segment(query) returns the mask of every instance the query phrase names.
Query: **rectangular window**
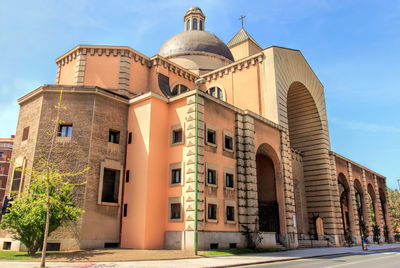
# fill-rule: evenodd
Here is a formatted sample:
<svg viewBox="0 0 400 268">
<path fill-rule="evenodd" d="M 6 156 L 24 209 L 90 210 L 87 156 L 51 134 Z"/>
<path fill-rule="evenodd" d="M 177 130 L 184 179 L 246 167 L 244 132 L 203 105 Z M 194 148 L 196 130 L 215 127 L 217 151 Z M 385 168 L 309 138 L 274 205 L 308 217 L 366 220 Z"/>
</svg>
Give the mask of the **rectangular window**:
<svg viewBox="0 0 400 268">
<path fill-rule="evenodd" d="M 227 206 L 226 209 L 226 217 L 227 221 L 234 221 L 234 207 L 232 206 Z"/>
<path fill-rule="evenodd" d="M 0 158 L 1 160 L 4 156 L 4 152 L 0 152 Z"/>
<path fill-rule="evenodd" d="M 216 174 L 216 170 L 208 169 L 207 170 L 207 180 L 208 184 L 215 184 L 217 183 Z"/>
<path fill-rule="evenodd" d="M 221 133 L 223 133 L 223 150 L 231 152 L 233 152 L 234 148 L 234 134 L 228 131 L 225 130 Z"/>
<path fill-rule="evenodd" d="M 234 179 L 233 174 L 227 173 L 225 175 L 226 187 L 231 188 L 235 187 L 234 186 Z"/>
<path fill-rule="evenodd" d="M 3 250 L 10 250 L 11 248 L 11 246 L 12 242 L 11 242 L 5 241 L 7 242 L 3 242 Z"/>
<path fill-rule="evenodd" d="M 111 130 L 110 128 L 109 133 L 109 142 L 117 144 L 119 144 L 120 132 L 120 131 Z"/>
<path fill-rule="evenodd" d="M 26 127 L 23 129 L 23 133 L 22 140 L 23 141 L 27 140 L 29 136 L 29 127 L 30 126 Z"/>
<path fill-rule="evenodd" d="M 126 170 L 126 178 L 125 176 L 126 183 L 128 183 L 130 178 L 129 179 L 130 175 L 130 171 L 128 170 Z"/>
<path fill-rule="evenodd" d="M 176 129 L 172 131 L 172 144 L 181 144 L 183 141 L 183 133 L 182 129 Z"/>
<path fill-rule="evenodd" d="M 131 144 L 132 140 L 132 132 L 129 132 L 128 137 L 128 144 Z"/>
<path fill-rule="evenodd" d="M 224 141 L 224 148 L 229 150 L 233 150 L 233 138 L 229 136 L 225 136 Z"/>
<path fill-rule="evenodd" d="M 171 219 L 180 219 L 181 217 L 181 204 L 179 203 L 172 203 L 171 206 Z"/>
<path fill-rule="evenodd" d="M 208 219 L 215 220 L 217 219 L 217 205 L 215 204 L 208 204 L 208 211 L 207 216 L 208 214 Z"/>
<path fill-rule="evenodd" d="M 19 191 L 20 187 L 21 179 L 22 175 L 22 171 L 18 170 L 14 170 L 13 178 L 12 182 L 11 191 Z"/>
<path fill-rule="evenodd" d="M 123 216 L 126 217 L 127 217 L 127 208 L 128 204 L 124 204 L 123 212 Z"/>
<path fill-rule="evenodd" d="M 101 201 L 103 202 L 118 203 L 119 191 L 120 175 L 120 171 L 106 168 L 104 168 L 103 182 L 102 193 Z"/>
<path fill-rule="evenodd" d="M 209 129 L 207 131 L 207 143 L 210 144 L 216 145 L 216 131 Z"/>
<path fill-rule="evenodd" d="M 72 124 L 60 124 L 59 129 L 58 136 L 63 137 L 71 137 L 72 133 Z"/>
<path fill-rule="evenodd" d="M 180 184 L 181 182 L 181 169 L 179 168 L 175 169 L 172 169 L 171 174 L 171 184 Z"/>
</svg>

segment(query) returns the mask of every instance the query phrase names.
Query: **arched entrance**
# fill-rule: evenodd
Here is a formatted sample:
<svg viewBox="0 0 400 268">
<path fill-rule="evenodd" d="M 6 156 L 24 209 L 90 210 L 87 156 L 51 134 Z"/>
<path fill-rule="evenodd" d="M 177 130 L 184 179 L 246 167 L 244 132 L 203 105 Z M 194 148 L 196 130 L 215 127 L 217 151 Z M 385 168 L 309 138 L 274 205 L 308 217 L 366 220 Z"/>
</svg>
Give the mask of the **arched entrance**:
<svg viewBox="0 0 400 268">
<path fill-rule="evenodd" d="M 371 184 L 368 184 L 367 188 L 368 194 L 368 198 L 370 210 L 372 223 L 373 226 L 377 225 L 376 205 L 375 193 L 373 188 Z"/>
<path fill-rule="evenodd" d="M 347 181 L 345 177 L 341 172 L 338 177 L 338 187 L 340 199 L 340 205 L 342 217 L 342 221 L 344 233 L 346 235 L 350 233 L 351 231 L 350 219 L 350 215 L 349 210 L 350 212 L 349 203 L 349 187 Z"/>
<path fill-rule="evenodd" d="M 367 233 L 367 228 L 365 224 L 363 212 L 363 201 L 362 203 L 363 198 L 363 194 L 361 183 L 356 179 L 354 182 L 355 198 L 357 211 L 359 223 L 360 236 L 361 236 L 363 240 L 366 239 Z"/>
<path fill-rule="evenodd" d="M 265 144 L 259 146 L 256 155 L 257 184 L 258 196 L 259 220 L 259 230 L 262 232 L 274 232 L 278 235 L 280 232 L 279 207 L 277 185 L 277 174 L 276 170 L 278 163 L 275 154 L 271 150 L 269 146 Z"/>
</svg>

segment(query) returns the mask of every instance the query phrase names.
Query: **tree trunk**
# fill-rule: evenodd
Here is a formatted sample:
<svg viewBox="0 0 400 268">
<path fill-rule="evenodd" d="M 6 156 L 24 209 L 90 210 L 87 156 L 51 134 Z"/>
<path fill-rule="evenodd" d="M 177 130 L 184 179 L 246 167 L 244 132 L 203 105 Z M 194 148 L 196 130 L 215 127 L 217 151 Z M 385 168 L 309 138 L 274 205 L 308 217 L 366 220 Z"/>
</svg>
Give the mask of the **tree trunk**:
<svg viewBox="0 0 400 268">
<path fill-rule="evenodd" d="M 47 165 L 47 192 L 46 211 L 46 221 L 44 235 L 42 251 L 41 258 L 41 266 L 39 267 L 45 267 L 46 250 L 47 246 L 48 232 L 49 228 L 50 204 L 49 187 L 50 182 L 49 175 L 49 167 Z"/>
</svg>

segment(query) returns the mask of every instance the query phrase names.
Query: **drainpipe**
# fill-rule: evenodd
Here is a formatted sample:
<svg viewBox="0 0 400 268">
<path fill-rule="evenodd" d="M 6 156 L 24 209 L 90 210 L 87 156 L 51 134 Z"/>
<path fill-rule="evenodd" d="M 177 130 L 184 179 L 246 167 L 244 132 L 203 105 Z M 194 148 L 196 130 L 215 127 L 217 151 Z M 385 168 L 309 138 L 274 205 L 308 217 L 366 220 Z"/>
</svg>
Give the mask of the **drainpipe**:
<svg viewBox="0 0 400 268">
<path fill-rule="evenodd" d="M 196 86 L 195 103 L 195 119 L 196 123 L 195 130 L 195 200 L 194 231 L 194 254 L 198 256 L 198 202 L 198 95 L 199 85 L 206 82 L 204 78 L 200 78 L 195 81 Z"/>
</svg>

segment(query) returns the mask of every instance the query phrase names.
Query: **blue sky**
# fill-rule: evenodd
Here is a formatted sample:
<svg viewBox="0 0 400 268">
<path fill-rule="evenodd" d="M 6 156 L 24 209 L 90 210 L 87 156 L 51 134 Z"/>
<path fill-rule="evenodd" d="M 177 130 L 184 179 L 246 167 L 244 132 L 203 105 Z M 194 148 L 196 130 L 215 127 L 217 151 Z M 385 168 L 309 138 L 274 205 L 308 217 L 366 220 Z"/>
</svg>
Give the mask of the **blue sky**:
<svg viewBox="0 0 400 268">
<path fill-rule="evenodd" d="M 196 5 L 201 7 L 206 16 L 206 30 L 213 32 L 225 42 L 229 41 L 240 28 L 239 16 L 246 15 L 245 28 L 263 48 L 273 45 L 300 49 L 325 87 L 325 92 L 332 150 L 387 177 L 387 183 L 392 188 L 397 187 L 397 180 L 400 176 L 400 108 L 400 89 L 397 81 L 400 77 L 400 1 L 345 1 L 316 0 L 304 1 L 277 0 L 249 1 L 208 0 L 200 1 L 175 0 L 129 1 L 116 0 L 102 1 L 77 0 L 61 1 L 40 0 L 30 1 L 0 1 L 0 137 L 7 137 L 15 132 L 19 107 L 17 103 L 18 98 L 43 84 L 55 84 L 56 73 L 55 59 L 78 44 L 115 45 L 127 45 L 148 56 L 155 56 L 160 46 L 170 37 L 184 29 L 183 16 L 190 6 Z"/>
</svg>

